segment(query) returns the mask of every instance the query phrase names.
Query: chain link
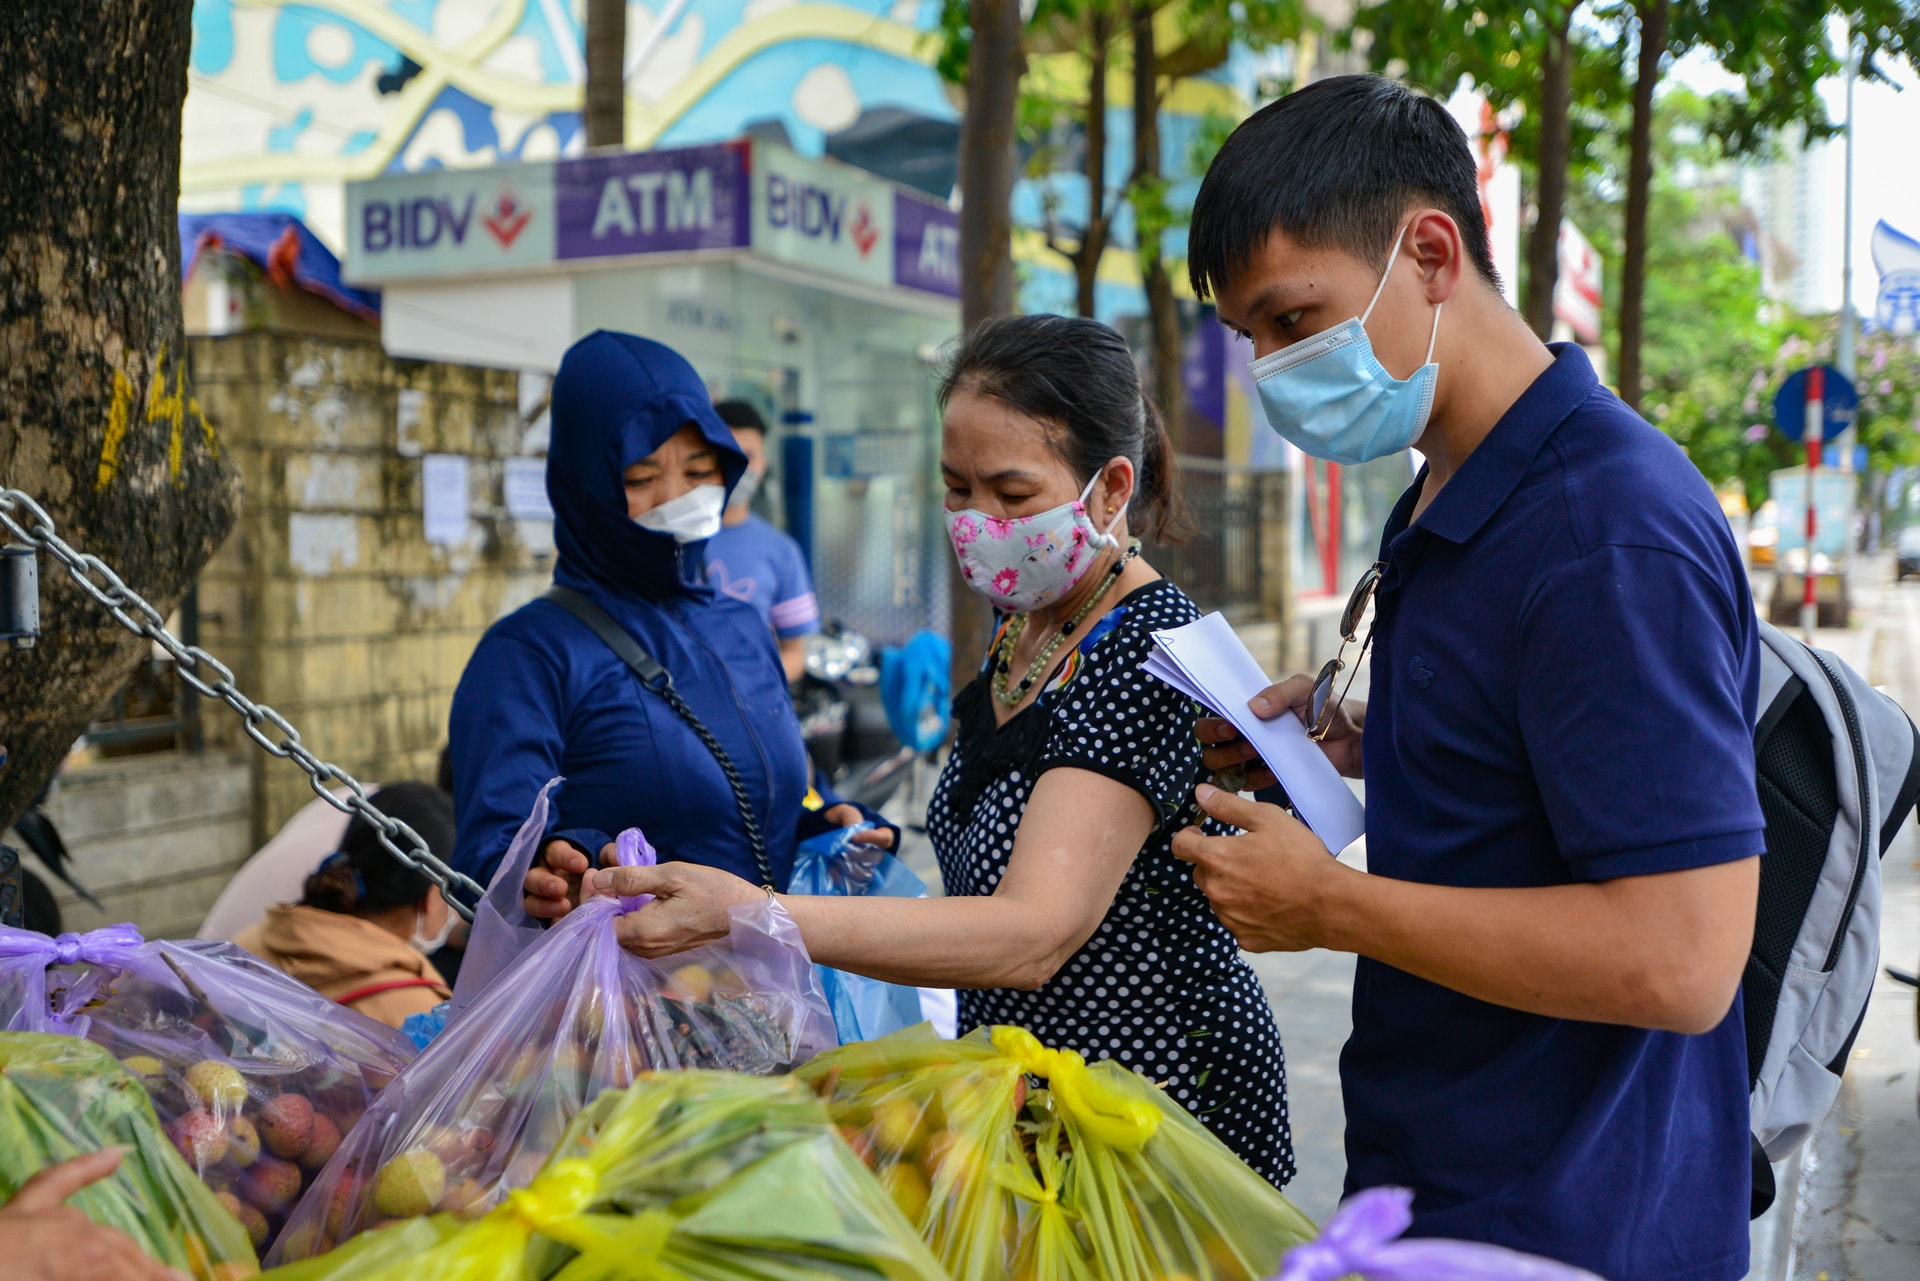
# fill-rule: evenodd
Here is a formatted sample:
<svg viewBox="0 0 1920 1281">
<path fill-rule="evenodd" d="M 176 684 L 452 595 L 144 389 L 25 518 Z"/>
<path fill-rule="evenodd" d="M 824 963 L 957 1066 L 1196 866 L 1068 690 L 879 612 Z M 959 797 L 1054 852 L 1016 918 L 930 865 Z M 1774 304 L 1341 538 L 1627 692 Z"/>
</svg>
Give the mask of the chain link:
<svg viewBox="0 0 1920 1281">
<path fill-rule="evenodd" d="M 453 911 L 470 922 L 485 888 L 438 859 L 410 826 L 381 812 L 371 801 L 367 789 L 342 768 L 321 759 L 303 743 L 297 729 L 274 708 L 253 701 L 236 687 L 232 671 L 202 648 L 184 643 L 165 627 L 165 618 L 95 555 L 79 552 L 59 537 L 49 515 L 29 496 L 13 489 L 0 489 L 0 522 L 15 539 L 51 554 L 86 594 L 107 610 L 117 623 L 163 648 L 174 659 L 176 675 L 203 696 L 223 702 L 242 718 L 244 732 L 268 754 L 292 761 L 305 772 L 316 795 L 340 812 L 360 816 L 374 828 L 380 844 L 396 861 L 434 882 Z M 344 799 L 334 794 L 335 786 L 348 792 Z"/>
</svg>

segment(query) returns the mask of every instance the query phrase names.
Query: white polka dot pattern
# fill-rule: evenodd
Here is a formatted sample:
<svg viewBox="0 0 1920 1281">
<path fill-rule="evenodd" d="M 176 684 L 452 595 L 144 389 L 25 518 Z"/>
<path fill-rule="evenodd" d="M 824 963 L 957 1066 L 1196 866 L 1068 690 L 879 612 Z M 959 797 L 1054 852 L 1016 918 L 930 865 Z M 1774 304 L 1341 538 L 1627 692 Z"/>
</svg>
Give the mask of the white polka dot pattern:
<svg viewBox="0 0 1920 1281">
<path fill-rule="evenodd" d="M 970 814 L 958 813 L 951 792 L 969 744 L 958 742 L 929 806 L 928 825 L 949 894 L 991 895 L 1005 873 L 1017 828 L 1039 775 L 1051 767 L 1085 768 L 1119 779 L 1147 797 L 1163 820 L 1136 858 L 1101 926 L 1050 981 L 1034 992 L 994 989 L 959 992 L 961 1028 L 1005 1023 L 1026 1028 L 1046 1044 L 1071 1048 L 1091 1059 L 1112 1058 L 1158 1082 L 1263 1176 L 1281 1186 L 1294 1174 L 1281 1041 L 1261 984 L 1193 881 L 1190 867 L 1171 856 L 1171 834 L 1203 818 L 1191 795 L 1202 768 L 1190 703 L 1140 670 L 1155 630 L 1180 626 L 1199 617 L 1195 605 L 1171 583 L 1161 582 L 1130 595 L 1114 628 L 1086 640 L 1081 670 L 1066 687 L 1046 693 L 1041 704 L 1051 724 L 1038 759 L 987 784 Z"/>
</svg>

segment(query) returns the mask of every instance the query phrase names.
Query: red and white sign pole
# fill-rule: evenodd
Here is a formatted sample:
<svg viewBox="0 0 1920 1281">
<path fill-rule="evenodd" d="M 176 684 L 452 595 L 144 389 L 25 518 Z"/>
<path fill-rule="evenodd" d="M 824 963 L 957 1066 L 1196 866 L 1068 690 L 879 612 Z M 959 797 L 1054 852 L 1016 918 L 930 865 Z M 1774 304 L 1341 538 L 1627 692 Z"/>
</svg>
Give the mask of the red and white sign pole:
<svg viewBox="0 0 1920 1281">
<path fill-rule="evenodd" d="M 1807 457 L 1806 494 L 1806 555 L 1801 623 L 1806 642 L 1812 642 L 1817 621 L 1816 577 L 1814 567 L 1814 553 L 1816 529 L 1815 479 L 1820 466 L 1824 425 L 1824 368 L 1817 365 L 1808 371 L 1804 436 Z"/>
</svg>

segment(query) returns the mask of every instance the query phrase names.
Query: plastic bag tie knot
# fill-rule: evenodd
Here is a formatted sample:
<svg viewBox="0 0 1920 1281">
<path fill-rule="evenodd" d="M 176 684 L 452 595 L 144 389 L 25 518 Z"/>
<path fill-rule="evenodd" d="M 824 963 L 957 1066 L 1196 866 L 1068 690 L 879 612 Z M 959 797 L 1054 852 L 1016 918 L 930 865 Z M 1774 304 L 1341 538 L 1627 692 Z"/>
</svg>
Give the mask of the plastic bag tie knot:
<svg viewBox="0 0 1920 1281">
<path fill-rule="evenodd" d="M 84 933 L 65 933 L 54 938 L 29 930 L 0 927 L 0 958 L 43 958 L 45 965 L 71 965 L 83 962 L 104 965 L 124 965 L 137 958 L 138 950 L 145 946 L 145 939 L 137 928 L 129 923 L 120 923 Z"/>
<path fill-rule="evenodd" d="M 494 1213 L 514 1219 L 531 1231 L 551 1236 L 555 1226 L 585 1211 L 592 1203 L 599 1190 L 599 1177 L 594 1168 L 584 1160 L 566 1159 L 555 1163 L 537 1177 L 528 1188 L 513 1191 Z"/>
<path fill-rule="evenodd" d="M 1002 1026 L 991 1031 L 992 1044 L 1002 1053 L 1014 1059 L 1027 1074 L 1047 1080 L 1054 1098 L 1077 1127 L 1110 1147 L 1129 1151 L 1143 1146 L 1156 1134 L 1162 1113 L 1146 1101 L 1129 1097 L 1094 1075 L 1081 1055 L 1069 1049 L 1052 1049 L 1043 1045 L 1026 1029 Z"/>
</svg>

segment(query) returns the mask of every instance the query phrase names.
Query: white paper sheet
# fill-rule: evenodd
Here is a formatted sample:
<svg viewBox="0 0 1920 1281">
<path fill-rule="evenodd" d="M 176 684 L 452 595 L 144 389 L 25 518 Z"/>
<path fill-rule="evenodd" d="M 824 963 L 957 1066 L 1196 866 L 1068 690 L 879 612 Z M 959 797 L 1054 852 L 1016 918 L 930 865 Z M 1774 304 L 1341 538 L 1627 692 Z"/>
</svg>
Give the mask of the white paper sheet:
<svg viewBox="0 0 1920 1281">
<path fill-rule="evenodd" d="M 426 541 L 432 544 L 448 545 L 462 543 L 466 538 L 469 514 L 468 459 L 462 454 L 427 454 L 422 460 L 423 520 Z"/>
<path fill-rule="evenodd" d="M 1256 749 L 1288 793 L 1303 821 L 1336 855 L 1364 833 L 1364 807 L 1295 715 L 1261 721 L 1247 706 L 1250 699 L 1272 683 L 1223 616 L 1216 612 L 1184 627 L 1155 633 L 1156 647 L 1142 666 L 1144 671 L 1169 684 L 1229 720 Z"/>
<path fill-rule="evenodd" d="M 552 521 L 553 515 L 545 487 L 545 459 L 530 457 L 510 457 L 505 461 L 504 478 L 504 500 L 509 517 L 517 519 Z"/>
</svg>

